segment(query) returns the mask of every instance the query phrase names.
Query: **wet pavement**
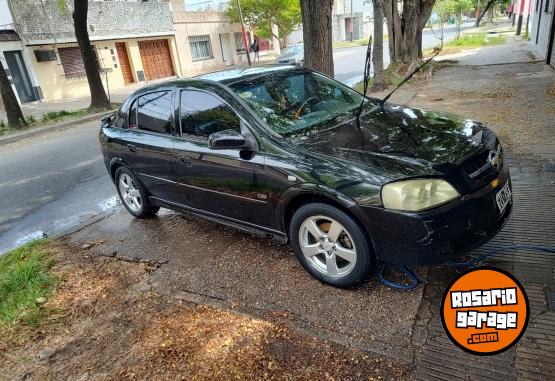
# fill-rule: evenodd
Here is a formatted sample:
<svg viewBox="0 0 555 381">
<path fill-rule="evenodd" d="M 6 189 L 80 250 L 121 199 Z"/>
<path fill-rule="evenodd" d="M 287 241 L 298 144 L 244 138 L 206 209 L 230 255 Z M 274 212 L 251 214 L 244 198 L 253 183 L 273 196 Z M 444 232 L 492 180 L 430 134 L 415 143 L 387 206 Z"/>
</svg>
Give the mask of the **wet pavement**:
<svg viewBox="0 0 555 381">
<path fill-rule="evenodd" d="M 0 147 L 0 240 L 0 254 L 33 238 L 63 234 L 83 224 L 87 224 L 106 215 L 118 206 L 115 190 L 103 164 L 98 145 L 98 122 L 94 121 L 67 130 L 57 131 Z"/>
</svg>

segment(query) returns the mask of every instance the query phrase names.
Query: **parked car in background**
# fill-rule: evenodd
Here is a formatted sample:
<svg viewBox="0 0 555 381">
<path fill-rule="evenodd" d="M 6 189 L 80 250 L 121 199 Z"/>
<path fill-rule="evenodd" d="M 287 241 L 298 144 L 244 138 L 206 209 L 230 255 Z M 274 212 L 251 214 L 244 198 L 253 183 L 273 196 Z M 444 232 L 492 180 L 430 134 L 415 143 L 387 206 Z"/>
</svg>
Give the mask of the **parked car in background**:
<svg viewBox="0 0 555 381">
<path fill-rule="evenodd" d="M 304 65 L 304 44 L 298 44 L 296 45 L 292 45 L 284 49 L 278 58 L 276 59 L 276 63 L 281 64 L 287 64 Z"/>
<path fill-rule="evenodd" d="M 189 212 L 218 222 L 291 243 L 296 256 L 305 269 L 317 279 L 337 287 L 349 287 L 366 280 L 380 262 L 409 265 L 440 263 L 457 258 L 492 238 L 508 220 L 512 207 L 510 176 L 500 144 L 494 132 L 479 123 L 451 115 L 386 103 L 367 97 L 324 75 L 301 67 L 273 65 L 227 70 L 190 79 L 182 79 L 142 88 L 129 97 L 114 115 L 103 120 L 100 132 L 100 140 L 104 161 L 125 208 L 137 218 L 152 218 L 160 207 Z"/>
</svg>

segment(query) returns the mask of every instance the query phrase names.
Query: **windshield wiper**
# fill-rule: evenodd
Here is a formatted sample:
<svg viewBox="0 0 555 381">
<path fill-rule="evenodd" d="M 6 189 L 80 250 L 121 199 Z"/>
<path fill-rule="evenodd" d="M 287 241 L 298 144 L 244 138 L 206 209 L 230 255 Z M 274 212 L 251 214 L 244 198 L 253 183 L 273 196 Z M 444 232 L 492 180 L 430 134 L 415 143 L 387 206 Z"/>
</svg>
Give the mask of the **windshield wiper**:
<svg viewBox="0 0 555 381">
<path fill-rule="evenodd" d="M 381 100 L 380 99 L 380 104 L 382 108 L 387 100 L 391 97 L 393 93 L 406 83 L 406 82 L 412 78 L 412 76 L 422 69 L 425 65 L 432 61 L 441 51 L 442 47 L 436 47 L 434 48 L 435 54 L 423 63 L 420 65 L 412 72 L 406 77 L 389 93 Z M 443 38 L 441 42 L 443 46 Z"/>
<path fill-rule="evenodd" d="M 360 131 L 360 116 L 362 112 L 366 98 L 366 94 L 370 77 L 371 65 L 372 47 L 371 49 L 372 41 L 372 36 L 370 36 L 367 47 L 363 77 L 363 98 L 358 108 L 356 122 L 357 120 L 357 126 Z"/>
</svg>

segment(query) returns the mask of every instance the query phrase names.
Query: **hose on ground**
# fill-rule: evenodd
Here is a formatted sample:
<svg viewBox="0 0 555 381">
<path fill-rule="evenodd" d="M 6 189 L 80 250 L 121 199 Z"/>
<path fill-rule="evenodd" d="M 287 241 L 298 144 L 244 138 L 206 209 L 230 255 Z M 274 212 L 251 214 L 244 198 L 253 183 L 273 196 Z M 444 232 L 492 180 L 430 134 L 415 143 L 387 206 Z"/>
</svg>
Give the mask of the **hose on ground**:
<svg viewBox="0 0 555 381">
<path fill-rule="evenodd" d="M 471 267 L 478 265 L 479 263 L 500 253 L 510 250 L 523 250 L 541 252 L 555 254 L 555 248 L 547 246 L 523 244 L 512 244 L 497 247 L 479 256 L 468 261 L 454 262 L 456 261 L 447 262 L 447 265 L 454 268 Z M 415 273 L 409 268 L 403 265 L 398 266 L 401 272 L 405 275 L 409 282 L 406 284 L 396 282 L 385 278 L 384 274 L 386 271 L 388 264 L 383 264 L 381 265 L 378 273 L 380 282 L 390 288 L 407 291 L 415 289 L 421 281 Z"/>
</svg>

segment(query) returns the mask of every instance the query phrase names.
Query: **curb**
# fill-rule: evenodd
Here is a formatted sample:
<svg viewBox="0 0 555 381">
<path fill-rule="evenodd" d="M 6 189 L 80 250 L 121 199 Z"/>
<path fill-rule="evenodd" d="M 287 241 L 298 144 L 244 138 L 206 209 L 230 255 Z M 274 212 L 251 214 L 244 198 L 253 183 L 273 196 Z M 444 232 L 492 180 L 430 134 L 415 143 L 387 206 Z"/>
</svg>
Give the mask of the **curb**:
<svg viewBox="0 0 555 381">
<path fill-rule="evenodd" d="M 53 125 L 36 128 L 12 134 L 5 137 L 0 137 L 0 146 L 10 144 L 28 138 L 45 134 L 51 132 L 56 131 L 60 131 L 68 129 L 75 127 L 80 124 L 91 121 L 96 120 L 100 120 L 104 116 L 114 112 L 115 110 L 111 111 L 106 111 L 85 116 L 81 118 L 68 121 Z"/>
</svg>

